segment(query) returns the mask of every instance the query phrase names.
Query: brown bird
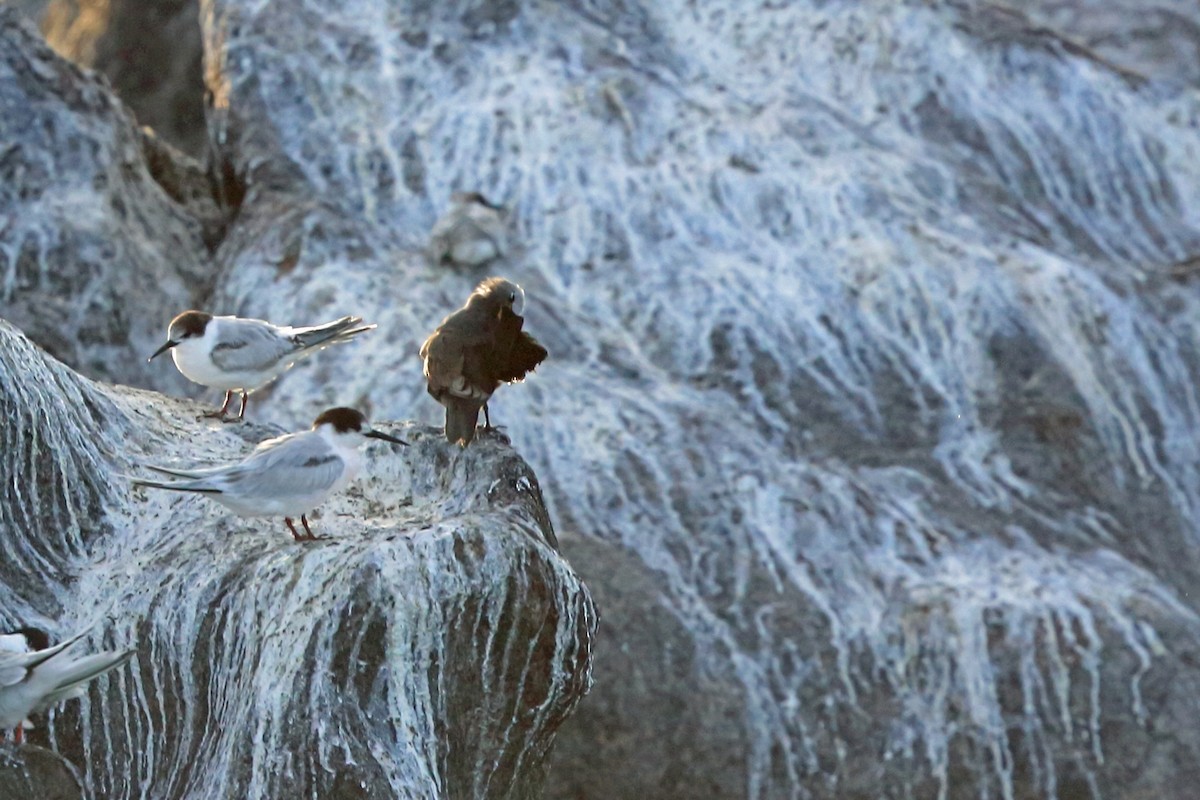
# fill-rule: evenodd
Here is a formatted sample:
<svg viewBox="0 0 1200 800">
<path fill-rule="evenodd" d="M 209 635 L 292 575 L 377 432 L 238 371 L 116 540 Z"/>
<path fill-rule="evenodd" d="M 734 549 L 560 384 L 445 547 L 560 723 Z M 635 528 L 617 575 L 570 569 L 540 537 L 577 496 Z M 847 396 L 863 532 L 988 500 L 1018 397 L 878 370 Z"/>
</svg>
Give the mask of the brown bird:
<svg viewBox="0 0 1200 800">
<path fill-rule="evenodd" d="M 446 408 L 445 434 L 448 441 L 466 446 L 473 439 L 480 409 L 484 409 L 486 429 L 492 428 L 486 404 L 499 384 L 520 381 L 547 357 L 547 350 L 528 334 L 522 331 L 524 292 L 516 283 L 493 276 L 479 284 L 462 308 L 447 316 L 420 349 L 428 393 Z"/>
</svg>

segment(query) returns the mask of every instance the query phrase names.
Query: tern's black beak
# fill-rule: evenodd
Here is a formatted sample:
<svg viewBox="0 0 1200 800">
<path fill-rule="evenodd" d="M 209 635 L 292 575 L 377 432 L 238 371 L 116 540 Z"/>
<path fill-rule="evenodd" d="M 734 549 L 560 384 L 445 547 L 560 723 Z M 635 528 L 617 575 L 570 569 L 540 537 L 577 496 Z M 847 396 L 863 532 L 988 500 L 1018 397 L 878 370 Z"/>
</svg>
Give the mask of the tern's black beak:
<svg viewBox="0 0 1200 800">
<path fill-rule="evenodd" d="M 180 343 L 177 341 L 168 339 L 165 343 L 156 350 L 147 360 L 149 362 L 166 351 L 174 347 Z"/>
<path fill-rule="evenodd" d="M 362 435 L 368 438 L 373 438 L 382 440 L 397 444 L 408 446 L 409 443 L 389 435 L 375 430 L 372 430 Z"/>
</svg>

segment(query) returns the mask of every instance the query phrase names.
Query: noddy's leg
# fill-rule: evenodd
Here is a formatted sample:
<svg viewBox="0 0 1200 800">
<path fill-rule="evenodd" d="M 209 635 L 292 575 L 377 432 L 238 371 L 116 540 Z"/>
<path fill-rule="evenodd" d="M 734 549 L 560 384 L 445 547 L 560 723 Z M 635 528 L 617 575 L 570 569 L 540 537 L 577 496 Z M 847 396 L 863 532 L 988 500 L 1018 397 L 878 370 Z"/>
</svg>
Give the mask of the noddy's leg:
<svg viewBox="0 0 1200 800">
<path fill-rule="evenodd" d="M 493 431 L 501 431 L 505 429 L 501 426 L 493 426 L 490 421 L 490 417 L 488 411 L 488 406 L 485 402 L 483 409 L 485 420 L 484 432 L 489 433 Z"/>
<path fill-rule="evenodd" d="M 244 420 L 244 416 L 246 409 L 248 398 L 248 391 L 242 390 L 240 397 L 240 407 L 238 416 L 238 420 L 240 421 Z"/>
<path fill-rule="evenodd" d="M 293 536 L 294 540 L 298 541 L 302 540 L 302 538 L 296 529 L 291 518 L 285 518 L 285 522 Z M 307 525 L 304 526 L 307 528 Z"/>
<path fill-rule="evenodd" d="M 233 394 L 232 390 L 227 390 L 225 395 L 223 404 L 218 410 L 202 414 L 202 417 L 207 418 L 216 418 L 224 420 Z"/>
<path fill-rule="evenodd" d="M 307 535 L 308 540 L 312 541 L 318 539 L 312 532 L 308 522 L 306 518 L 306 514 L 301 516 L 301 521 Z"/>
</svg>

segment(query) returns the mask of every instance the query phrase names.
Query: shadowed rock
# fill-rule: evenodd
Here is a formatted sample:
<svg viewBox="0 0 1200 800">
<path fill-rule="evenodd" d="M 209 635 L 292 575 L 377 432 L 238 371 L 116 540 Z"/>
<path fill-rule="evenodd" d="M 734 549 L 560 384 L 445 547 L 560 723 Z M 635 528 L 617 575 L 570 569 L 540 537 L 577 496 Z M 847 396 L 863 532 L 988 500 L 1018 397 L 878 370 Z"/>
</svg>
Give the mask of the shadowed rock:
<svg viewBox="0 0 1200 800">
<path fill-rule="evenodd" d="M 155 181 L 144 160 L 142 134 L 101 78 L 57 57 L 11 8 L 0 8 L 0 206 L 0 316 L 21 327 L 58 358 L 86 374 L 163 387 L 183 387 L 182 378 L 156 378 L 141 354 L 153 349 L 165 323 L 181 307 L 189 307 L 212 283 L 203 256 L 202 224 Z"/>
<path fill-rule="evenodd" d="M 25 745 L 19 748 L 11 748 L 5 744 L 0 744 L 0 800 L 81 800 L 84 796 L 79 780 L 72 766 L 56 753 L 34 745 Z"/>
<path fill-rule="evenodd" d="M 161 137 L 195 157 L 202 156 L 207 146 L 203 103 L 202 50 L 199 21 L 200 3 L 196 0 L 50 0 L 41 14 L 41 26 L 50 45 L 62 56 L 105 75 L 116 92 L 143 125 L 150 126 Z"/>
</svg>

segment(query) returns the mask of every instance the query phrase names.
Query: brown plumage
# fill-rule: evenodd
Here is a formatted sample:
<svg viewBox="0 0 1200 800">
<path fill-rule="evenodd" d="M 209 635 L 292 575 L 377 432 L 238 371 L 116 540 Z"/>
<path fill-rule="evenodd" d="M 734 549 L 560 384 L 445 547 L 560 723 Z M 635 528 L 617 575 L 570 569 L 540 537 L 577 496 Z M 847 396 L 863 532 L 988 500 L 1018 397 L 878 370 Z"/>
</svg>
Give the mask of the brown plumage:
<svg viewBox="0 0 1200 800">
<path fill-rule="evenodd" d="M 480 409 L 484 409 L 486 418 L 488 400 L 499 384 L 521 380 L 547 357 L 547 350 L 522 329 L 524 319 L 519 313 L 523 306 L 524 292 L 517 284 L 500 278 L 490 278 L 479 284 L 462 308 L 447 316 L 420 349 L 429 394 L 446 408 L 446 436 L 448 441 L 466 446 L 473 439 Z"/>
</svg>

